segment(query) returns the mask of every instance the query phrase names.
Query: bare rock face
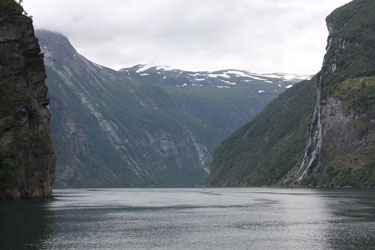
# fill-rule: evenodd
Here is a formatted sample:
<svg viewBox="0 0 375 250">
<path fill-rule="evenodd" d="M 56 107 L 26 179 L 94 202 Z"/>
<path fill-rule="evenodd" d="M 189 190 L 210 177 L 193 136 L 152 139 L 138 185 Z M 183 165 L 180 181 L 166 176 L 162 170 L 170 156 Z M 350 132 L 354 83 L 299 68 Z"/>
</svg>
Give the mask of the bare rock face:
<svg viewBox="0 0 375 250">
<path fill-rule="evenodd" d="M 49 100 L 47 96 L 48 89 L 45 83 L 46 74 L 43 62 L 43 58 L 30 18 L 22 14 L 23 10 L 14 0 L 1 0 L 0 5 L 0 199 L 46 198 L 52 196 L 52 187 L 55 177 L 55 158 L 49 132 L 50 113 L 47 107 Z"/>
<path fill-rule="evenodd" d="M 326 166 L 335 169 L 359 169 L 374 158 L 375 148 L 374 144 L 375 138 L 375 112 L 374 108 L 365 110 L 355 109 L 350 109 L 339 98 L 329 97 L 326 102 L 322 111 L 324 134 L 324 156 L 323 160 Z"/>
</svg>

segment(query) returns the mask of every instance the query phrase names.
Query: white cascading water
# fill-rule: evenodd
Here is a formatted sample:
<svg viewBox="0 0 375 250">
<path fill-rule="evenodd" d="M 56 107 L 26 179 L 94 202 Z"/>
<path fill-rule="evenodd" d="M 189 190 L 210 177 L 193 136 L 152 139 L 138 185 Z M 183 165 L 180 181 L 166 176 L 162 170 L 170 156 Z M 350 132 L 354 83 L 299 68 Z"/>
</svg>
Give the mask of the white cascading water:
<svg viewBox="0 0 375 250">
<path fill-rule="evenodd" d="M 321 152 L 323 137 L 322 133 L 323 133 L 322 129 L 321 120 L 321 104 L 320 102 L 321 96 L 322 76 L 320 76 L 318 81 L 317 92 L 317 101 L 314 112 L 312 122 L 309 129 L 308 138 L 308 142 L 302 162 L 296 174 L 298 181 L 304 180 L 303 179 L 312 173 L 316 173 L 320 166 L 321 160 Z"/>
</svg>

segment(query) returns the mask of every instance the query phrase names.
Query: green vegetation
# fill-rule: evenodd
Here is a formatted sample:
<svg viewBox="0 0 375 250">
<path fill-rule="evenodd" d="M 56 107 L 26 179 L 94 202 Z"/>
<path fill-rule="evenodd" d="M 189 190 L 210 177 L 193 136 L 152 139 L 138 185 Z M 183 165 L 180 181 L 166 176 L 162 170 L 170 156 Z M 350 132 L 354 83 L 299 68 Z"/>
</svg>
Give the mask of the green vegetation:
<svg viewBox="0 0 375 250">
<path fill-rule="evenodd" d="M 331 42 L 331 46 L 326 55 L 326 61 L 322 69 L 324 73 L 324 79 L 325 83 L 324 96 L 334 94 L 337 85 L 347 79 L 375 75 L 375 52 L 374 48 L 375 40 L 375 2 L 371 0 L 357 0 L 337 9 L 327 17 L 327 21 L 333 29 L 330 35 Z M 336 63 L 336 71 L 332 73 L 331 66 Z"/>
<path fill-rule="evenodd" d="M 332 167 L 327 167 L 327 185 L 330 187 L 342 187 L 346 186 L 361 187 L 375 187 L 375 163 L 373 162 L 367 164 L 360 168 L 350 167 L 340 169 Z"/>
<path fill-rule="evenodd" d="M 357 107 L 366 109 L 367 108 L 375 103 L 375 77 L 374 76 L 368 77 L 357 78 L 346 80 L 338 85 L 333 95 L 348 103 L 349 107 L 352 108 Z"/>
<path fill-rule="evenodd" d="M 302 158 L 306 141 L 308 125 L 311 119 L 316 100 L 316 91 L 314 85 L 316 78 L 312 79 L 314 80 L 301 82 L 278 97 L 250 122 L 238 130 L 221 144 L 214 152 L 210 177 L 208 179 L 207 184 L 213 186 L 221 185 L 228 186 L 248 186 L 271 185 L 275 184 L 296 166 L 296 165 Z"/>
<path fill-rule="evenodd" d="M 319 182 L 320 176 L 319 174 L 313 174 L 309 176 L 301 181 L 300 185 L 304 187 L 315 187 L 319 186 Z M 299 184 L 294 180 L 288 185 L 292 184 L 297 185 L 295 184 Z"/>
<path fill-rule="evenodd" d="M 260 87 L 249 84 L 248 86 L 235 87 L 230 89 L 221 89 L 213 87 L 209 88 L 185 88 L 163 87 L 167 92 L 174 103 L 178 106 L 183 108 L 185 112 L 187 112 L 205 123 L 209 126 L 216 128 L 220 131 L 220 139 L 222 140 L 236 129 L 243 125 L 259 112 L 273 99 L 274 95 L 260 95 L 256 90 L 261 88 L 265 89 L 270 86 L 265 86 Z M 275 88 L 271 84 L 270 88 Z M 251 114 L 249 111 L 251 109 Z"/>
<path fill-rule="evenodd" d="M 9 10 L 13 10 L 21 12 L 22 11 L 22 7 L 21 7 L 20 3 L 18 3 L 14 0 L 1 0 L 0 3 L 0 8 L 5 8 Z"/>
</svg>

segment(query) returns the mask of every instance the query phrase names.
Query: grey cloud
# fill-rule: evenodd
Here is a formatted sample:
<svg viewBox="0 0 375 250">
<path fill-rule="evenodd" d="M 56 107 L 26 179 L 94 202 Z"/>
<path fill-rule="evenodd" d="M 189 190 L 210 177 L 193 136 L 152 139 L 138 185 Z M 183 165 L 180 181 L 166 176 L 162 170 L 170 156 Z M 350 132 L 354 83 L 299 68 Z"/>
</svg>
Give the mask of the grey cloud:
<svg viewBox="0 0 375 250">
<path fill-rule="evenodd" d="M 314 73 L 319 70 L 324 52 L 327 33 L 324 22 L 325 16 L 335 8 L 349 1 L 345 0 L 226 0 L 104 0 L 24 0 L 25 9 L 34 17 L 35 27 L 57 31 L 67 36 L 80 53 L 97 63 L 117 69 L 123 67 L 141 63 L 164 65 L 185 69 L 198 70 L 211 70 L 227 68 L 244 69 L 255 72 L 271 72 Z"/>
</svg>

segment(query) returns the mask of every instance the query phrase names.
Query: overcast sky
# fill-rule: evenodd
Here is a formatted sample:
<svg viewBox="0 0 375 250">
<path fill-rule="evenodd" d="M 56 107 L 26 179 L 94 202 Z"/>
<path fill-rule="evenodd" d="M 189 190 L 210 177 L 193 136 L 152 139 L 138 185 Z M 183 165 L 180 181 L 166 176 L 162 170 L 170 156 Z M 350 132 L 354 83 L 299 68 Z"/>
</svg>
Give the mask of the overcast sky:
<svg viewBox="0 0 375 250">
<path fill-rule="evenodd" d="M 279 72 L 309 74 L 316 73 L 321 67 L 328 33 L 325 24 L 325 17 L 337 7 L 349 2 L 349 0 L 104 0 L 24 0 L 24 8 L 32 16 L 36 29 L 46 29 L 66 35 L 78 51 L 87 58 L 99 64 L 116 69 L 137 64 L 164 65 L 187 70 L 212 70 L 234 68 L 259 73 Z"/>
</svg>

